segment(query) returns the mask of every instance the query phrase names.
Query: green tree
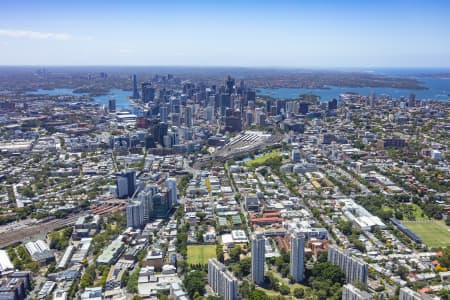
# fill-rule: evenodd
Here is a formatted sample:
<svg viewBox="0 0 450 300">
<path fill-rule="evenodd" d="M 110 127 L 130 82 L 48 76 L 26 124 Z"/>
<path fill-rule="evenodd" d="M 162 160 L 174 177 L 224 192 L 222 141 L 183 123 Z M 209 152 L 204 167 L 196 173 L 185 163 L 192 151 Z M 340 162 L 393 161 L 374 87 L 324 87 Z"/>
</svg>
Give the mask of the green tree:
<svg viewBox="0 0 450 300">
<path fill-rule="evenodd" d="M 206 276 L 205 272 L 196 270 L 190 272 L 186 274 L 183 280 L 183 284 L 188 294 L 192 299 L 197 292 L 199 295 L 203 295 L 205 292 L 205 280 Z"/>
<path fill-rule="evenodd" d="M 300 299 L 304 297 L 304 289 L 302 288 L 295 288 L 294 291 L 294 296 L 298 299 Z"/>
</svg>

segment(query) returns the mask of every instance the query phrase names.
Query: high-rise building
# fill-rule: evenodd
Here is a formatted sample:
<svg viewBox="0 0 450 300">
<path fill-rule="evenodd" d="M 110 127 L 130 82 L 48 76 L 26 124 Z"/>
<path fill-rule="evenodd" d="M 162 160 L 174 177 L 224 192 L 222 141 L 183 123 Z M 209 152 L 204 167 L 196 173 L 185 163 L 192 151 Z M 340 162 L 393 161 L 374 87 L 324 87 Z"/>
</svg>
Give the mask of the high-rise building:
<svg viewBox="0 0 450 300">
<path fill-rule="evenodd" d="M 185 107 L 185 123 L 187 127 L 192 127 L 193 123 L 193 110 L 192 106 L 189 105 Z"/>
<path fill-rule="evenodd" d="M 145 82 L 147 83 L 142 83 L 141 88 L 142 86 L 142 100 L 144 103 L 153 102 L 153 101 L 155 97 L 155 89 L 150 82 Z"/>
<path fill-rule="evenodd" d="M 301 160 L 301 155 L 300 150 L 296 147 L 294 148 L 293 149 L 291 155 L 291 159 L 295 162 L 300 162 Z"/>
<path fill-rule="evenodd" d="M 220 97 L 220 112 L 221 116 L 225 116 L 227 108 L 231 108 L 231 96 L 228 94 L 221 94 Z"/>
<path fill-rule="evenodd" d="M 236 278 L 224 265 L 214 258 L 208 260 L 208 282 L 214 292 L 220 296 L 225 300 L 233 300 L 237 299 L 238 280 Z"/>
<path fill-rule="evenodd" d="M 433 299 L 433 298 L 427 295 L 422 295 L 414 291 L 407 287 L 404 287 L 400 289 L 399 298 L 399 300 L 429 300 Z"/>
<path fill-rule="evenodd" d="M 168 119 L 168 107 L 166 106 L 162 106 L 158 109 L 160 109 L 160 118 L 161 122 L 167 123 Z"/>
<path fill-rule="evenodd" d="M 329 246 L 328 253 L 328 261 L 340 267 L 344 271 L 346 275 L 346 279 L 347 283 L 351 283 L 357 280 L 365 284 L 367 283 L 368 273 L 368 264 L 358 258 L 352 256 L 350 252 L 346 250 L 343 250 L 334 245 Z"/>
<path fill-rule="evenodd" d="M 342 300 L 373 300 L 373 298 L 368 292 L 360 290 L 351 284 L 347 284 L 343 286 L 342 296 Z"/>
<path fill-rule="evenodd" d="M 143 216 L 144 222 L 148 222 L 151 218 L 151 216 L 153 209 L 153 197 L 157 192 L 158 194 L 158 186 L 156 185 L 151 185 L 147 186 L 140 192 L 138 196 L 138 200 L 142 203 L 143 207 Z"/>
<path fill-rule="evenodd" d="M 265 241 L 263 233 L 256 233 L 252 238 L 252 248 L 251 250 L 252 254 L 251 271 L 252 281 L 257 284 L 260 285 L 264 283 L 264 275 L 265 253 Z"/>
<path fill-rule="evenodd" d="M 117 192 L 118 198 L 121 198 L 132 197 L 135 191 L 136 187 L 136 176 L 135 171 L 128 171 L 130 172 L 121 173 L 118 177 L 116 182 Z"/>
<path fill-rule="evenodd" d="M 376 105 L 376 94 L 373 92 L 372 92 L 369 97 L 369 104 L 371 107 L 375 107 Z"/>
<path fill-rule="evenodd" d="M 409 96 L 408 106 L 411 107 L 415 107 L 416 105 L 416 95 L 412 93 Z"/>
<path fill-rule="evenodd" d="M 226 82 L 226 93 L 230 94 L 234 93 L 235 85 L 235 79 L 234 79 L 230 76 L 228 76 Z"/>
<path fill-rule="evenodd" d="M 300 102 L 299 109 L 299 113 L 302 114 L 307 114 L 309 111 L 309 103 L 307 102 Z"/>
<path fill-rule="evenodd" d="M 169 190 L 170 202 L 171 200 L 172 205 L 177 203 L 178 202 L 177 193 L 177 183 L 175 178 L 167 178 L 165 182 L 167 187 Z"/>
<path fill-rule="evenodd" d="M 109 99 L 108 104 L 108 111 L 111 113 L 116 112 L 116 100 L 114 99 Z"/>
<path fill-rule="evenodd" d="M 290 274 L 295 282 L 302 282 L 304 279 L 304 257 L 305 237 L 303 234 L 295 233 L 291 235 L 291 244 L 290 267 Z"/>
<path fill-rule="evenodd" d="M 133 98 L 135 99 L 139 99 L 139 94 L 137 84 L 137 78 L 135 74 L 133 76 Z"/>
<path fill-rule="evenodd" d="M 284 114 L 286 111 L 286 100 L 282 99 L 276 101 L 276 113 L 277 115 Z"/>
<path fill-rule="evenodd" d="M 328 108 L 329 110 L 333 110 L 337 109 L 337 99 L 333 99 L 329 101 L 328 104 Z"/>
<path fill-rule="evenodd" d="M 144 223 L 144 211 L 142 202 L 138 201 L 132 201 L 127 204 L 126 211 L 127 223 L 127 227 L 140 228 Z"/>
</svg>

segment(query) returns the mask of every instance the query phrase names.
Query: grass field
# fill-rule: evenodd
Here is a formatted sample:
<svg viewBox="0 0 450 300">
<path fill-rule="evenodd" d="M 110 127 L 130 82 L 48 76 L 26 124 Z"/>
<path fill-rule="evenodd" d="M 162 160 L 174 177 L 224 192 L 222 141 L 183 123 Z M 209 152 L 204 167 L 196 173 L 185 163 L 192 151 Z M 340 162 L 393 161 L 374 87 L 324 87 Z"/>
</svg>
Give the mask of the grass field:
<svg viewBox="0 0 450 300">
<path fill-rule="evenodd" d="M 188 245 L 187 248 L 187 263 L 190 264 L 206 264 L 208 263 L 208 259 L 212 258 L 216 258 L 216 245 Z"/>
<path fill-rule="evenodd" d="M 425 244 L 430 247 L 441 247 L 450 246 L 450 233 L 449 231 L 450 227 L 445 224 L 444 221 L 426 221 L 412 222 L 404 221 L 403 224 L 420 237 Z"/>
<path fill-rule="evenodd" d="M 246 162 L 245 165 L 249 167 L 257 167 L 265 164 L 267 160 L 272 159 L 270 158 L 275 158 L 280 156 L 280 151 L 276 150 L 255 158 Z"/>
</svg>

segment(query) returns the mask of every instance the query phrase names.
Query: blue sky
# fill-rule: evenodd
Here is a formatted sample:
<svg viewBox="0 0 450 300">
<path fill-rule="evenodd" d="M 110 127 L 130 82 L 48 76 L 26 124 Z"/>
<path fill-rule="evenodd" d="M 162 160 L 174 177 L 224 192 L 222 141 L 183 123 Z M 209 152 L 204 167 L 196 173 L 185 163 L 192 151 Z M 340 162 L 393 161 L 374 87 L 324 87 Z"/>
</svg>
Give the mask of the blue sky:
<svg viewBox="0 0 450 300">
<path fill-rule="evenodd" d="M 268 66 L 293 67 L 450 67 L 450 1 L 343 0 L 247 1 L 230 0 L 226 1 L 150 1 L 81 0 L 75 1 L 23 0 L 0 1 L 0 65 L 185 65 L 208 66 Z"/>
</svg>

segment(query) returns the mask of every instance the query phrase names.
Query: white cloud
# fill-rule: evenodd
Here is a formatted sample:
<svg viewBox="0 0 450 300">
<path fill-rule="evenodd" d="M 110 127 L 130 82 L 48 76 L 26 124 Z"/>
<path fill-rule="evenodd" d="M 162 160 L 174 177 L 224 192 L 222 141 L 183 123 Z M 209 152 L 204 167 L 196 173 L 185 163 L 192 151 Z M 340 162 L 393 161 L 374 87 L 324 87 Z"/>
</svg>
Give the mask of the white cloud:
<svg viewBox="0 0 450 300">
<path fill-rule="evenodd" d="M 3 36 L 15 38 L 22 38 L 42 40 L 57 40 L 62 41 L 71 39 L 72 37 L 70 34 L 64 33 L 40 32 L 27 30 L 7 29 L 0 29 L 0 36 Z"/>
</svg>

